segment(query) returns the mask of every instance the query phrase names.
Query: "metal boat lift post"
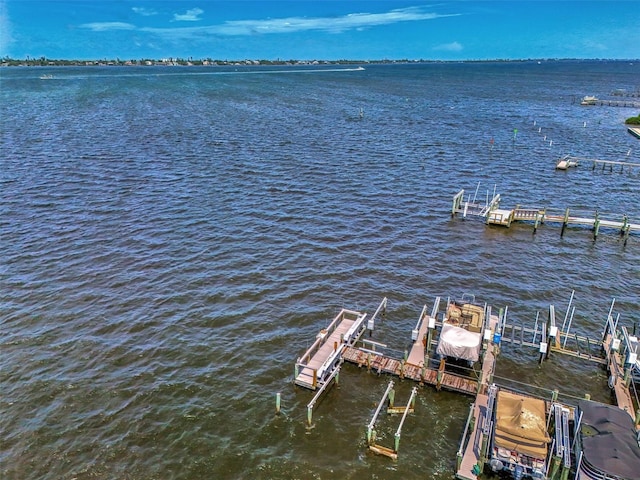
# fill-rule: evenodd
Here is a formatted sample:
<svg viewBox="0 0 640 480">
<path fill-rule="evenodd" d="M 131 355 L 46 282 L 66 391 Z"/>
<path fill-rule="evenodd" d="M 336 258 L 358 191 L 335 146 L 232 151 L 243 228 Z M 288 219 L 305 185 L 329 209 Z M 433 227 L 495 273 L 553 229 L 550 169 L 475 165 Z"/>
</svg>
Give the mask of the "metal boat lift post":
<svg viewBox="0 0 640 480">
<path fill-rule="evenodd" d="M 393 389 L 394 383 L 391 379 L 386 390 L 367 428 L 367 443 L 370 450 L 376 453 L 387 456 L 397 461 L 398 451 L 402 428 L 408 413 L 414 411 L 415 402 L 415 398 L 417 394 L 417 387 L 413 387 L 411 394 L 406 407 L 393 407 L 394 390 Z M 389 413 L 395 413 L 404 412 L 397 430 L 394 436 L 394 447 L 393 449 L 376 444 L 376 432 L 374 428 L 376 421 L 388 396 L 390 403 Z"/>
<path fill-rule="evenodd" d="M 371 335 L 375 328 L 375 321 L 377 316 L 381 311 L 383 316 L 386 314 L 387 301 L 387 297 L 384 297 L 380 304 L 373 315 L 373 316 L 368 319 L 367 324 L 367 330 L 369 330 L 369 334 Z"/>
<path fill-rule="evenodd" d="M 307 406 L 307 421 L 309 426 L 312 426 L 312 421 L 313 409 L 316 403 L 322 394 L 328 387 L 331 383 L 331 380 L 335 379 L 335 383 L 338 384 L 339 382 L 339 378 L 340 366 L 338 366 L 330 375 L 327 379 L 318 390 L 312 399 Z"/>
<path fill-rule="evenodd" d="M 370 447 L 374 443 L 375 445 L 376 433 L 374 429 L 377 418 L 380 412 L 385 401 L 390 394 L 393 389 L 394 383 L 392 379 L 388 385 L 386 390 L 374 414 L 374 415 L 367 428 L 367 442 Z"/>
</svg>

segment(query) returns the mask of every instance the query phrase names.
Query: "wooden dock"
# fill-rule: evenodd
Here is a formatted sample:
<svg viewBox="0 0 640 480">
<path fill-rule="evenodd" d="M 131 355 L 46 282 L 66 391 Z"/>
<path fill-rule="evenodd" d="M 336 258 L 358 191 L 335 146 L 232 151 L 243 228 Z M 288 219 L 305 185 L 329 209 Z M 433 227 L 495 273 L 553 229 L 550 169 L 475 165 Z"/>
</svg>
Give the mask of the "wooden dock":
<svg viewBox="0 0 640 480">
<path fill-rule="evenodd" d="M 625 371 L 623 358 L 618 350 L 612 347 L 615 337 L 608 333 L 603 342 L 603 347 L 607 355 L 607 366 L 610 374 L 609 381 L 609 385 L 614 392 L 618 407 L 627 412 L 633 418 L 636 423 L 636 428 L 640 431 L 640 426 L 637 421 L 636 409 L 629 389 L 629 373 Z"/>
<path fill-rule="evenodd" d="M 295 384 L 299 386 L 314 390 L 324 384 L 341 362 L 342 350 L 360 337 L 365 327 L 364 322 L 366 314 L 352 310 L 342 309 L 326 329 L 320 331 L 312 345 L 296 363 L 295 370 Z"/>
<path fill-rule="evenodd" d="M 486 418 L 487 412 L 488 395 L 484 394 L 478 394 L 475 401 L 470 408 L 470 420 L 467 424 L 473 423 L 473 428 L 469 437 L 466 442 L 463 441 L 457 455 L 457 467 L 455 477 L 461 480 L 477 480 L 480 472 L 479 467 L 481 456 L 481 441 L 480 433 L 484 425 L 489 420 Z M 465 431 L 463 438 L 465 437 L 467 432 Z"/>
<path fill-rule="evenodd" d="M 457 455 L 458 460 L 457 463 L 456 478 L 463 480 L 477 480 L 479 472 L 477 466 L 480 460 L 482 443 L 479 434 L 486 421 L 488 398 L 487 389 L 492 380 L 495 371 L 496 357 L 497 350 L 499 346 L 490 341 L 488 347 L 484 352 L 480 384 L 480 388 L 476 395 L 474 403 L 471 405 L 470 418 L 474 418 L 472 432 L 465 446 L 464 438 L 467 432 L 463 433 L 463 440 Z M 491 328 L 494 332 L 498 318 L 492 316 L 491 323 Z"/>
<path fill-rule="evenodd" d="M 346 362 L 380 375 L 387 374 L 474 397 L 456 457 L 455 478 L 462 480 L 477 480 L 482 474 L 489 455 L 488 451 L 492 429 L 495 388 L 503 388 L 494 384 L 496 361 L 502 342 L 540 349 L 540 363 L 552 351 L 606 364 L 610 372 L 609 385 L 615 394 L 616 404 L 631 416 L 640 432 L 640 415 L 630 391 L 631 371 L 640 352 L 640 343 L 628 333 L 626 327 L 618 327 L 618 320 L 613 313 L 615 298 L 611 304 L 604 332 L 597 341 L 585 336 L 570 334 L 573 312 L 569 315 L 574 293 L 572 293 L 562 327 L 555 321 L 555 308 L 551 304 L 547 322 L 540 322 L 537 315 L 534 329 L 507 323 L 507 307 L 496 316 L 491 314 L 491 307 L 484 305 L 485 321 L 482 325 L 481 368 L 470 376 L 461 375 L 445 370 L 445 360 L 438 361 L 431 357 L 447 317 L 440 310 L 440 296 L 436 300 L 430 316 L 425 306 L 413 331 L 411 347 L 398 357 L 387 353 L 387 346 L 369 339 L 361 338 L 365 328 L 373 332 L 375 318 L 386 306 L 386 297 L 366 324 L 367 313 L 342 309 L 326 329 L 322 329 L 309 349 L 296 361 L 295 385 L 317 391 L 307 407 L 308 424 L 312 427 L 312 411 L 319 397 L 332 381 L 337 379 L 342 363 Z M 414 388 L 406 407 L 393 407 L 392 379 L 367 430 L 367 440 L 370 450 L 396 459 L 402 425 L 408 413 L 412 413 L 418 388 Z M 390 406 L 387 411 L 404 415 L 395 436 L 394 449 L 376 444 L 375 422 L 388 396 Z M 548 413 L 557 405 L 558 390 L 554 390 L 551 401 L 545 400 Z M 597 346 L 604 350 L 605 358 L 599 354 Z M 276 406 L 279 411 L 279 393 Z M 447 299 L 447 314 L 450 303 Z"/>
<path fill-rule="evenodd" d="M 379 374 L 385 373 L 412 380 L 423 384 L 427 384 L 448 390 L 473 396 L 477 393 L 478 381 L 470 378 L 445 371 L 441 368 L 434 368 L 422 365 L 420 366 L 408 363 L 401 359 L 395 359 L 384 355 L 365 351 L 358 348 L 350 347 L 344 349 L 342 356 L 345 361 Z"/>
<path fill-rule="evenodd" d="M 586 106 L 610 106 L 617 107 L 636 108 L 640 107 L 640 102 L 633 100 L 606 99 L 600 99 L 593 97 L 586 99 L 589 97 L 584 97 L 586 98 L 582 100 L 581 105 Z"/>
<path fill-rule="evenodd" d="M 486 224 L 510 227 L 513 222 L 525 222 L 533 224 L 535 234 L 538 227 L 544 224 L 555 224 L 561 226 L 561 237 L 563 236 L 567 227 L 572 225 L 590 228 L 593 232 L 593 236 L 595 240 L 602 228 L 618 232 L 623 238 L 625 246 L 630 234 L 634 232 L 640 232 L 640 223 L 634 223 L 630 221 L 627 215 L 620 215 L 619 219 L 605 218 L 596 210 L 593 214 L 585 213 L 571 214 L 569 207 L 562 212 L 558 211 L 553 212 L 545 208 L 537 207 L 530 207 L 524 208 L 519 205 L 511 209 L 500 208 L 501 194 L 494 194 L 492 200 L 483 205 L 469 199 L 464 201 L 464 189 L 454 195 L 451 213 L 455 216 L 461 214 L 464 219 L 468 216 L 483 218 Z"/>
</svg>

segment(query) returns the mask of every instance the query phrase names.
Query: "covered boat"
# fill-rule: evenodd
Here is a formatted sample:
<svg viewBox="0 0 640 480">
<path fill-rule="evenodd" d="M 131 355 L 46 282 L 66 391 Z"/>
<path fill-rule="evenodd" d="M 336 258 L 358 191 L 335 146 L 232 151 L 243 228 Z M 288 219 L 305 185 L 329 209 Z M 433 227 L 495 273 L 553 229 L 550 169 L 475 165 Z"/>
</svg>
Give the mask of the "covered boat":
<svg viewBox="0 0 640 480">
<path fill-rule="evenodd" d="M 508 472 L 517 480 L 523 478 L 546 479 L 546 468 L 549 445 L 551 440 L 547 428 L 547 414 L 544 400 L 506 391 L 500 390 L 494 385 L 490 389 L 490 395 L 489 408 L 493 417 L 493 429 L 491 437 L 490 458 L 489 465 L 496 472 Z"/>
<path fill-rule="evenodd" d="M 479 358 L 482 342 L 482 334 L 485 317 L 485 308 L 468 301 L 451 302 L 447 305 L 447 309 L 443 321 L 436 353 L 443 357 L 449 357 L 466 360 L 472 363 L 476 362 Z"/>
<path fill-rule="evenodd" d="M 640 447 L 638 443 L 638 436 L 633 420 L 629 414 L 618 407 L 585 400 L 581 400 L 578 406 L 580 414 L 580 421 L 577 448 L 577 454 L 580 464 L 578 478 L 582 480 L 634 480 L 640 478 Z"/>
</svg>

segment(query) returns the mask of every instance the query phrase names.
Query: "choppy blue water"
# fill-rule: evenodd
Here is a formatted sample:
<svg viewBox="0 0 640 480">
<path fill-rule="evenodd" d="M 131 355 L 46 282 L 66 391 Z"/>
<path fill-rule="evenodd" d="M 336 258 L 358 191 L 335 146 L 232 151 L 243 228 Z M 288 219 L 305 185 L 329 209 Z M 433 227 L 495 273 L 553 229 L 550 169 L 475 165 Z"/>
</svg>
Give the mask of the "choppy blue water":
<svg viewBox="0 0 640 480">
<path fill-rule="evenodd" d="M 512 320 L 531 322 L 552 303 L 563 313 L 575 289 L 574 329 L 599 333 L 613 297 L 624 324 L 637 323 L 640 287 L 640 238 L 634 233 L 625 246 L 617 233 L 601 231 L 596 243 L 588 229 L 570 228 L 561 239 L 559 227 L 545 225 L 533 236 L 531 225 L 492 229 L 475 220 L 451 219 L 451 197 L 462 188 L 483 198 L 495 188 L 506 206 L 525 205 L 584 210 L 640 222 L 640 168 L 622 173 L 581 168 L 555 172 L 555 160 L 566 152 L 585 157 L 639 162 L 640 143 L 622 125 L 637 109 L 578 105 L 583 95 L 605 96 L 615 89 L 638 90 L 640 62 L 523 62 L 462 64 L 371 65 L 362 70 L 346 68 L 5 68 L 0 71 L 0 279 L 1 470 L 3 479 L 215 479 L 452 478 L 456 451 L 471 399 L 420 387 L 416 411 L 405 424 L 397 463 L 367 453 L 364 430 L 386 386 L 386 379 L 346 365 L 339 388 L 333 388 L 314 411 L 314 429 L 305 428 L 306 405 L 314 394 L 292 387 L 294 361 L 342 306 L 372 313 L 384 295 L 390 298 L 387 317 L 373 338 L 404 349 L 423 305 L 435 297 L 471 293 L 497 307 L 508 306 Z M 539 369 L 535 353 L 506 347 L 497 369 L 500 375 L 607 401 L 606 373 L 593 365 L 556 357 Z M 380 429 L 381 443 L 392 446 L 397 421 L 389 418 Z M 408 398 L 412 382 L 400 382 L 397 399 Z M 283 414 L 275 415 L 275 392 L 282 392 Z"/>
</svg>

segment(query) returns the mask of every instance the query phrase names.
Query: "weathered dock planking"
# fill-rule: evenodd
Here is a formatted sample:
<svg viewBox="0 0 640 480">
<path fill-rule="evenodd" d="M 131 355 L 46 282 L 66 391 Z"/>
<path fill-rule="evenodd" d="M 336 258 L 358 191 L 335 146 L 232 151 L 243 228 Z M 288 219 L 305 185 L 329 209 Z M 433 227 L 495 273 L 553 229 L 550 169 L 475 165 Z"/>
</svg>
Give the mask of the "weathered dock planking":
<svg viewBox="0 0 640 480">
<path fill-rule="evenodd" d="M 636 419 L 635 411 L 632 398 L 628 386 L 625 382 L 625 375 L 624 364 L 619 352 L 612 350 L 612 344 L 613 338 L 611 334 L 607 334 L 603 342 L 603 347 L 607 353 L 608 367 L 610 374 L 610 388 L 613 384 L 613 389 L 617 404 L 620 408 L 630 414 L 633 419 Z"/>
<path fill-rule="evenodd" d="M 297 361 L 295 367 L 295 384 L 313 390 L 324 384 L 341 362 L 342 349 L 356 340 L 361 336 L 364 330 L 364 322 L 366 314 L 352 310 L 342 309 L 326 329 L 320 331 L 311 347 Z"/>
<path fill-rule="evenodd" d="M 476 480 L 479 473 L 476 466 L 480 463 L 482 450 L 482 440 L 479 434 L 486 421 L 488 399 L 487 390 L 488 386 L 491 382 L 495 372 L 496 356 L 499 350 L 499 344 L 494 343 L 492 339 L 485 350 L 482 365 L 482 375 L 479 383 L 480 388 L 476 395 L 474 403 L 470 406 L 470 415 L 467 425 L 467 429 L 471 420 L 474 419 L 471 435 L 465 445 L 466 429 L 463 435 L 463 439 L 457 454 L 457 461 L 456 478 L 463 480 Z M 492 316 L 490 325 L 493 333 L 498 327 L 499 317 Z M 497 340 L 497 337 L 492 336 L 492 338 Z"/>
</svg>

